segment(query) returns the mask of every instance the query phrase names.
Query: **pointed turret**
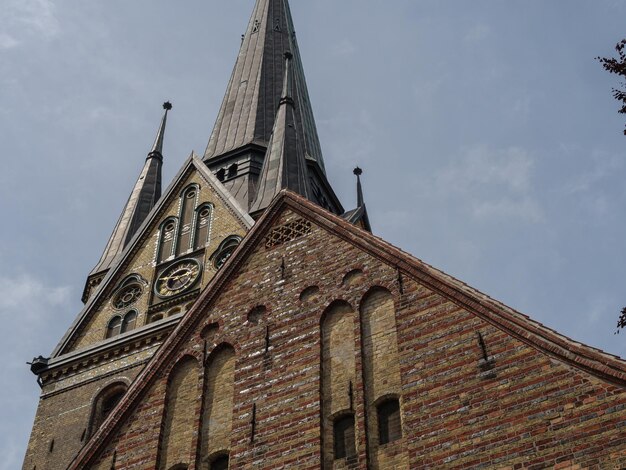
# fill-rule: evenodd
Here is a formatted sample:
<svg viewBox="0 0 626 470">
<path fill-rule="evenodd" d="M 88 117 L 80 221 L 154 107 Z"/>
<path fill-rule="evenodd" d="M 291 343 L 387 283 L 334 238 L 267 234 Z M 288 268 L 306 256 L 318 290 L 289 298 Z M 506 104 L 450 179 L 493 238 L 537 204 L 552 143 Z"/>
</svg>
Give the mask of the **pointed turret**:
<svg viewBox="0 0 626 470">
<path fill-rule="evenodd" d="M 326 179 L 321 148 L 311 106 L 288 0 L 257 0 L 246 32 L 243 38 L 240 51 L 219 113 L 204 156 L 206 163 L 243 207 L 250 211 L 253 202 L 257 199 L 256 192 L 259 177 L 275 125 L 283 90 L 285 67 L 284 53 L 289 50 L 293 56 L 290 64 L 292 79 L 293 123 L 308 170 L 311 189 L 317 203 L 336 213 L 343 213 L 342 207 Z"/>
<path fill-rule="evenodd" d="M 167 102 L 162 105 L 165 111 L 152 148 L 148 154 L 143 168 L 127 202 L 120 216 L 98 263 L 89 274 L 82 298 L 83 302 L 87 301 L 93 288 L 97 286 L 127 245 L 161 196 L 161 171 L 163 159 L 163 144 L 168 111 L 172 109 L 171 103 Z"/>
<path fill-rule="evenodd" d="M 357 207 L 354 209 L 343 214 L 342 217 L 355 225 L 359 225 L 367 231 L 371 232 L 371 227 L 364 199 L 362 186 L 360 177 L 363 173 L 363 170 L 357 166 L 353 172 L 357 179 Z"/>
<path fill-rule="evenodd" d="M 293 55 L 289 52 L 284 54 L 286 64 L 283 85 L 283 90 L 273 130 L 268 144 L 268 148 L 259 181 L 256 197 L 249 211 L 253 214 L 268 207 L 275 196 L 283 189 L 289 189 L 308 198 L 311 198 L 303 143 L 297 130 L 295 104 L 293 97 L 293 76 L 292 69 Z"/>
</svg>

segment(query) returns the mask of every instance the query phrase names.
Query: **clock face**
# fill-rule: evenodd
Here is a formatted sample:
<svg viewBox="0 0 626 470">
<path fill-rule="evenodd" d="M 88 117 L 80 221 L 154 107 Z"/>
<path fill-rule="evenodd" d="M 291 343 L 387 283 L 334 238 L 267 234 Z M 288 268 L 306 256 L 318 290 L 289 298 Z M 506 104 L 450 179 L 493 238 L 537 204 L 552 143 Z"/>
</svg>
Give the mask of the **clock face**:
<svg viewBox="0 0 626 470">
<path fill-rule="evenodd" d="M 159 277 L 155 285 L 155 293 L 161 297 L 169 297 L 175 295 L 184 291 L 193 285 L 198 278 L 200 273 L 200 267 L 197 261 L 193 260 L 185 260 L 175 264 L 164 271 Z"/>
</svg>

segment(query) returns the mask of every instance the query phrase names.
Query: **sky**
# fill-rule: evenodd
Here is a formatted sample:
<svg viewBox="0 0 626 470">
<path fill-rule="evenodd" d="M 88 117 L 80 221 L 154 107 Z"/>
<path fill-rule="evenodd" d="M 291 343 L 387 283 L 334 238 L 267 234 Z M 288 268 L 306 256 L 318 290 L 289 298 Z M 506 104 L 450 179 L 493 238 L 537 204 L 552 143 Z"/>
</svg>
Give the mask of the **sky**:
<svg viewBox="0 0 626 470">
<path fill-rule="evenodd" d="M 329 178 L 346 209 L 354 206 L 356 195 L 353 167 L 362 166 L 365 197 L 374 233 L 408 252 L 569 337 L 626 358 L 626 334 L 614 335 L 619 310 L 626 305 L 626 184 L 626 138 L 622 134 L 624 119 L 610 93 L 618 80 L 604 71 L 594 57 L 612 55 L 614 45 L 625 36 L 626 1 L 618 0 L 529 0 L 523 1 L 467 0 L 290 0 Z M 0 349 L 3 386 L 0 390 L 0 470 L 20 468 L 40 393 L 26 362 L 38 355 L 48 356 L 81 308 L 80 299 L 86 276 L 98 259 L 150 149 L 166 99 L 173 102 L 166 133 L 164 179 L 168 183 L 191 151 L 204 152 L 254 0 L 107 0 L 0 0 Z"/>
</svg>

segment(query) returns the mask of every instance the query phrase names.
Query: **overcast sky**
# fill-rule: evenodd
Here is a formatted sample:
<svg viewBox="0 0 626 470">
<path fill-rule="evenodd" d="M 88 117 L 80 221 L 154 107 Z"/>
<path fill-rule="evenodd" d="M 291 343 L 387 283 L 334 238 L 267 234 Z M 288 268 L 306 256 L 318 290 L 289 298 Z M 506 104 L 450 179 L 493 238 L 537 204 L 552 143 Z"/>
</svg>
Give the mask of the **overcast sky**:
<svg viewBox="0 0 626 470">
<path fill-rule="evenodd" d="M 292 0 L 292 9 L 330 180 L 347 209 L 355 205 L 354 165 L 363 167 L 365 196 L 375 234 L 571 338 L 626 357 L 626 334 L 613 335 L 619 310 L 626 304 L 626 138 L 622 134 L 624 119 L 610 93 L 617 79 L 605 73 L 593 57 L 612 54 L 615 43 L 626 36 L 624 0 L 499 1 L 493 0 Z M 150 148 L 166 98 L 174 103 L 166 134 L 164 175 L 167 183 L 191 151 L 204 152 L 254 0 L 0 0 L 0 321 L 1 374 L 5 385 L 0 389 L 0 470 L 20 468 L 40 393 L 26 362 L 38 354 L 48 356 L 81 307 L 80 298 L 86 276 L 98 259 Z"/>
</svg>

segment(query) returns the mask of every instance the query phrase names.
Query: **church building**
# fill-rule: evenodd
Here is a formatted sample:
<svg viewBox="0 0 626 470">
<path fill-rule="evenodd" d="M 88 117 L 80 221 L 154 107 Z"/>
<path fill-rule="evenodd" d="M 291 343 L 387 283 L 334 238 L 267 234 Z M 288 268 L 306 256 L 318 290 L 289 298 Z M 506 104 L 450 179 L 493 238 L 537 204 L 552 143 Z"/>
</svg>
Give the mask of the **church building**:
<svg viewBox="0 0 626 470">
<path fill-rule="evenodd" d="M 167 118 L 173 106 L 168 102 L 144 166 L 99 261 L 87 277 L 82 298 L 84 307 L 50 356 L 36 358 L 31 366 L 42 392 L 22 470 L 60 470 L 389 469 L 490 468 L 513 469 L 626 469 L 626 361 L 565 337 L 373 235 L 357 168 L 357 207 L 343 207 L 328 180 L 288 0 L 257 0 L 204 155 L 191 154 L 166 190 L 161 186 Z"/>
</svg>

